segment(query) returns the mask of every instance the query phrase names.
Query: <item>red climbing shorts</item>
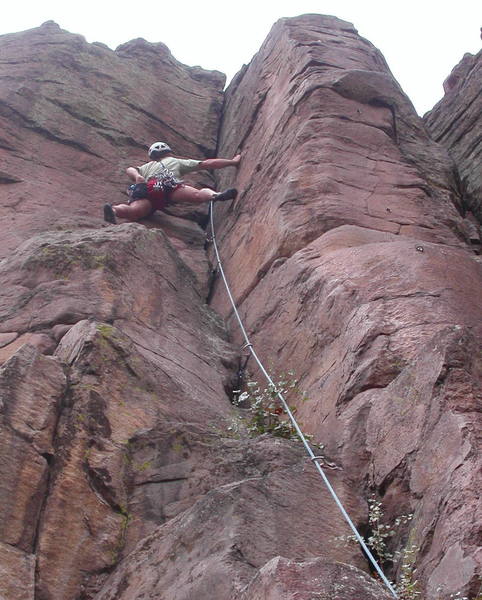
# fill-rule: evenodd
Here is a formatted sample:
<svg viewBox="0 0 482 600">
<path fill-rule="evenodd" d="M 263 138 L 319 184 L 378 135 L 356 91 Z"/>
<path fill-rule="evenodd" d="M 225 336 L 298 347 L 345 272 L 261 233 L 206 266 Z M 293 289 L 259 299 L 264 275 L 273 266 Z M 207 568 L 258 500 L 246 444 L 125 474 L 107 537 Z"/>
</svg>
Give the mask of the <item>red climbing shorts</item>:
<svg viewBox="0 0 482 600">
<path fill-rule="evenodd" d="M 177 184 L 167 190 L 165 186 L 159 185 L 159 180 L 155 177 L 148 179 L 147 184 L 147 198 L 151 203 L 153 210 L 159 210 L 164 208 L 170 204 L 170 195 L 173 190 L 177 189 L 183 185 L 182 183 Z"/>
</svg>

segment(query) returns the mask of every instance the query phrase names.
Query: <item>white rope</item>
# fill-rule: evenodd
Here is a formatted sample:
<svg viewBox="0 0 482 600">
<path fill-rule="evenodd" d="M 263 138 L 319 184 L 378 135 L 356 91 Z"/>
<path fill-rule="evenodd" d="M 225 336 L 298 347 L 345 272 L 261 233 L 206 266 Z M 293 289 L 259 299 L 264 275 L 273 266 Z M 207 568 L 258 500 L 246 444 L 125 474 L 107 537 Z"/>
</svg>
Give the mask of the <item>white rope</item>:
<svg viewBox="0 0 482 600">
<path fill-rule="evenodd" d="M 305 436 L 301 430 L 296 420 L 285 399 L 266 370 L 255 351 L 242 322 L 225 275 L 216 241 L 213 216 L 214 212 L 213 200 L 209 206 L 210 217 L 211 237 L 219 269 L 229 298 L 235 315 L 245 340 L 245 344 L 242 348 L 248 348 L 260 369 L 275 392 L 305 448 L 305 449 L 342 514 L 379 576 L 388 588 L 393 596 L 397 599 L 397 595 L 392 585 L 386 577 L 350 518 L 320 465 L 318 461 L 323 459 L 314 454 Z"/>
</svg>

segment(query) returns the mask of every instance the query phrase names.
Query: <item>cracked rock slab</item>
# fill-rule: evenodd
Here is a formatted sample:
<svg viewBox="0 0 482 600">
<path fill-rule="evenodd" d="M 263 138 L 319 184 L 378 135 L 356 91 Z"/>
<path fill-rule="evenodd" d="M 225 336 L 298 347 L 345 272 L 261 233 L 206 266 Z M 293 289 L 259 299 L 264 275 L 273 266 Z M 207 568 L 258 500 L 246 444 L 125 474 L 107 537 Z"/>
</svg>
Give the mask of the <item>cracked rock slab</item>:
<svg viewBox="0 0 482 600">
<path fill-rule="evenodd" d="M 34 576 L 35 570 L 35 556 L 19 550 L 12 546 L 0 542 L 0 597 L 4 600 L 35 600 Z"/>
<path fill-rule="evenodd" d="M 285 600 L 289 598 L 301 600 L 388 600 L 394 597 L 381 584 L 354 567 L 341 563 L 328 563 L 318 558 L 305 561 L 289 560 L 283 557 L 276 557 L 262 567 L 247 588 L 233 598 L 233 600 Z"/>
<path fill-rule="evenodd" d="M 264 361 L 283 373 L 293 371 L 308 399 L 294 402 L 302 427 L 327 448 L 328 453 L 367 497 L 374 492 L 382 501 L 387 523 L 401 514 L 415 513 L 412 522 L 392 541 L 396 551 L 415 538 L 418 542 L 417 575 L 427 600 L 439 600 L 435 591 L 442 579 L 440 566 L 447 551 L 457 558 L 463 577 L 443 594 L 476 595 L 479 543 L 472 521 L 480 484 L 476 465 L 481 393 L 480 346 L 482 314 L 479 300 L 482 274 L 472 243 L 478 239 L 464 218 L 466 205 L 453 160 L 446 148 L 436 143 L 391 74 L 380 52 L 358 34 L 352 24 L 320 14 L 278 20 L 256 56 L 233 80 L 228 89 L 219 148 L 225 154 L 241 148 L 244 156 L 236 181 L 242 192 L 233 205 L 216 207 L 216 231 L 223 266 L 247 331 Z M 429 118 L 441 142 L 445 130 L 448 143 L 460 142 L 459 151 L 475 150 L 478 131 L 471 110 L 480 104 L 478 58 L 466 57 L 459 70 L 463 76 Z M 211 304 L 229 320 L 235 339 L 242 340 L 220 277 L 216 279 Z M 476 177 L 478 162 L 465 163 L 466 175 Z M 453 122 L 450 111 L 442 113 L 442 105 L 458 107 Z M 231 185 L 230 173 L 219 173 L 222 185 Z M 424 460 L 434 468 L 423 470 Z M 442 429 L 450 431 L 450 444 Z M 260 377 L 253 366 L 252 379 Z"/>
<path fill-rule="evenodd" d="M 29 553 L 33 552 L 38 530 L 40 514 L 48 483 L 48 459 L 53 453 L 53 442 L 62 400 L 66 387 L 66 378 L 60 363 L 56 359 L 39 354 L 35 348 L 27 345 L 22 347 L 0 370 L 0 427 L 2 431 L 2 442 L 0 450 L 0 495 L 2 499 L 0 506 L 0 540 Z"/>
<path fill-rule="evenodd" d="M 318 556 L 320 562 L 346 560 L 359 567 L 352 569 L 362 577 L 364 560 L 358 548 L 347 548 L 335 543 L 335 537 L 348 533 L 348 528 L 327 490 L 323 486 L 314 468 L 304 457 L 299 445 L 264 437 L 258 441 L 242 440 L 235 442 L 219 439 L 207 457 L 193 455 L 191 461 L 200 460 L 205 469 L 204 479 L 210 482 L 211 490 L 202 492 L 194 502 L 140 541 L 105 582 L 95 600 L 154 599 L 164 596 L 178 600 L 208 597 L 213 600 L 234 599 L 270 560 L 274 559 L 280 552 L 293 560 L 313 559 Z M 340 488 L 338 475 L 333 473 L 333 484 L 351 512 L 356 512 L 356 501 L 348 488 Z M 184 483 L 185 494 L 197 477 L 194 472 Z M 248 461 L 252 471 L 247 478 L 237 479 L 247 467 Z M 159 497 L 168 500 L 168 490 L 159 491 Z M 186 471 L 177 469 L 178 475 L 186 476 Z M 189 431 L 185 431 L 186 445 L 189 439 Z M 246 457 L 240 461 L 240 451 Z M 198 493 L 202 481 L 197 482 Z"/>
</svg>

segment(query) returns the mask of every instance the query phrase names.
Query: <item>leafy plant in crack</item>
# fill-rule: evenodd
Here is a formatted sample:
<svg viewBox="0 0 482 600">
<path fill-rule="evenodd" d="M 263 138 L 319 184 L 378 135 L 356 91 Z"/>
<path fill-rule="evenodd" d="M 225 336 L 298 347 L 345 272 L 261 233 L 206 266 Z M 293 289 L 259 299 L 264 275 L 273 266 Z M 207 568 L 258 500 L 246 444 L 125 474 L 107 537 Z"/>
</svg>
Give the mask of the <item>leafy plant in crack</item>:
<svg viewBox="0 0 482 600">
<path fill-rule="evenodd" d="M 401 551 L 391 552 L 388 545 L 389 539 L 398 535 L 401 527 L 409 523 L 413 518 L 413 514 L 402 514 L 391 523 L 383 523 L 384 515 L 381 502 L 372 495 L 368 500 L 368 522 L 370 529 L 370 533 L 366 539 L 366 544 L 373 552 L 383 567 L 389 562 L 400 560 L 400 573 L 398 579 L 398 583 L 394 585 L 399 600 L 420 600 L 421 594 L 418 590 L 418 583 L 415 577 L 416 570 L 414 566 L 418 550 L 417 546 L 410 544 Z M 354 535 L 347 536 L 339 536 L 334 539 L 339 543 L 358 543 Z"/>
<path fill-rule="evenodd" d="M 397 594 L 398 600 L 423 600 L 416 576 L 415 562 L 418 554 L 419 548 L 413 544 L 409 544 L 400 552 L 396 552 L 394 556 L 400 559 L 400 569 L 397 584 L 394 586 Z M 449 594 L 448 600 L 469 600 L 467 596 L 462 596 L 461 592 Z M 441 588 L 437 589 L 438 594 L 443 593 L 443 589 Z"/>
<path fill-rule="evenodd" d="M 398 555 L 389 551 L 388 544 L 388 539 L 396 535 L 400 527 L 412 520 L 413 514 L 402 515 L 396 518 L 393 523 L 382 523 L 383 517 L 382 503 L 372 496 L 368 500 L 368 523 L 370 527 L 370 533 L 366 540 L 366 544 L 376 555 L 382 564 L 393 560 Z M 357 543 L 357 538 L 353 535 L 347 535 L 345 536 L 339 536 L 334 539 L 339 543 L 345 544 L 354 542 Z"/>
<path fill-rule="evenodd" d="M 387 543 L 388 539 L 396 535 L 402 525 L 406 524 L 412 520 L 413 514 L 402 515 L 396 518 L 394 522 L 390 524 L 382 523 L 383 516 L 382 503 L 372 496 L 368 499 L 369 513 L 369 525 L 372 532 L 367 539 L 367 545 L 375 552 L 382 563 L 393 560 L 395 555 L 389 551 Z"/>
<path fill-rule="evenodd" d="M 228 428 L 231 435 L 237 435 L 245 428 L 251 436 L 268 433 L 274 436 L 289 439 L 298 439 L 296 431 L 284 408 L 279 396 L 280 393 L 288 403 L 300 395 L 297 385 L 298 381 L 293 378 L 293 374 L 289 372 L 289 377 L 279 376 L 274 384 L 270 383 L 264 388 L 255 381 L 249 381 L 246 385 L 247 389 L 234 398 L 233 404 L 245 411 L 245 417 L 242 422 L 237 418 L 233 419 Z M 293 415 L 296 411 L 296 407 L 289 407 Z M 301 399 L 306 400 L 305 394 L 301 394 Z"/>
<path fill-rule="evenodd" d="M 416 569 L 414 565 L 419 548 L 413 544 L 409 544 L 400 554 L 401 561 L 400 572 L 397 583 L 395 587 L 397 594 L 399 600 L 417 600 L 421 598 L 421 593 L 418 589 L 418 582 L 416 578 Z"/>
</svg>

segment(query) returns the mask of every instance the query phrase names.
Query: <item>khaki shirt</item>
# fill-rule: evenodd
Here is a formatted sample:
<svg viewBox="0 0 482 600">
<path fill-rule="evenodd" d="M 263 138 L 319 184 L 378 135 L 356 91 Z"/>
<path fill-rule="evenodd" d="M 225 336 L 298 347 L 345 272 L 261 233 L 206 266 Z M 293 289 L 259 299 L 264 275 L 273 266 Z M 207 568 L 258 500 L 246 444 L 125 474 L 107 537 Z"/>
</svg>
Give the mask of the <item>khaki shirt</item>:
<svg viewBox="0 0 482 600">
<path fill-rule="evenodd" d="M 154 177 L 161 169 L 159 165 L 161 164 L 172 172 L 176 178 L 181 178 L 188 173 L 197 170 L 199 165 L 202 161 L 191 159 L 180 159 L 173 157 L 168 157 L 158 161 L 152 161 L 136 168 L 147 181 L 150 177 Z"/>
</svg>

